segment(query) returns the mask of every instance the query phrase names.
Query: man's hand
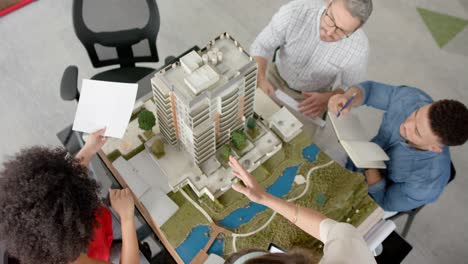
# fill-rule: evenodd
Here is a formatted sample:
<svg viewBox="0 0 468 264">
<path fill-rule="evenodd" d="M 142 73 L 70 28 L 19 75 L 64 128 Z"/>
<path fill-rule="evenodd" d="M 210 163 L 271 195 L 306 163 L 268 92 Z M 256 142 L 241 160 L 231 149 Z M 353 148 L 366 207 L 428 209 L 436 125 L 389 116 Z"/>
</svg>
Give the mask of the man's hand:
<svg viewBox="0 0 468 264">
<path fill-rule="evenodd" d="M 328 110 L 333 113 L 336 114 L 339 112 L 349 99 L 347 95 L 345 94 L 335 94 L 337 95 L 333 95 L 329 100 L 328 105 Z M 351 106 L 347 106 L 341 113 L 341 115 L 345 115 L 346 114 L 350 111 L 352 107 Z"/>
<path fill-rule="evenodd" d="M 379 169 L 366 169 L 365 171 L 365 175 L 368 186 L 371 186 L 376 183 L 383 179 L 383 177 L 379 171 L 377 170 Z"/>
<path fill-rule="evenodd" d="M 299 104 L 299 111 L 303 114 L 307 116 L 314 117 L 320 116 L 326 109 L 329 99 L 332 95 L 334 93 L 330 92 L 322 92 L 324 93 L 316 92 L 305 92 L 301 93 L 305 96 L 305 99 L 301 102 Z"/>
<path fill-rule="evenodd" d="M 270 96 L 274 95 L 275 91 L 275 90 L 273 86 L 270 82 L 265 79 L 258 81 L 258 86 L 269 96 Z"/>
<path fill-rule="evenodd" d="M 110 189 L 109 192 L 110 200 L 112 208 L 118 213 L 121 219 L 121 221 L 124 220 L 133 219 L 134 215 L 134 202 L 133 197 L 129 189 L 127 188 L 120 190 L 114 189 Z"/>
<path fill-rule="evenodd" d="M 252 175 L 246 171 L 240 163 L 231 155 L 229 158 L 229 165 L 231 166 L 233 174 L 237 177 L 242 180 L 245 185 L 245 187 L 238 183 L 232 186 L 234 190 L 243 194 L 250 200 L 257 203 L 261 204 L 264 200 L 267 194 L 258 184 Z"/>
</svg>

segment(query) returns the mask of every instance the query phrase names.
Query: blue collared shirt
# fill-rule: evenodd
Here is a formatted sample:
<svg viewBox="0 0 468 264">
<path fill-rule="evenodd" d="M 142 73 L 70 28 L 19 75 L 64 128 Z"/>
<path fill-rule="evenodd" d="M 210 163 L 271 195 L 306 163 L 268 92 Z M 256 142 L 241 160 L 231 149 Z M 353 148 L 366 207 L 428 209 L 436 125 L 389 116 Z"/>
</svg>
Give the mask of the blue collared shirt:
<svg viewBox="0 0 468 264">
<path fill-rule="evenodd" d="M 390 158 L 386 163 L 387 169 L 379 171 L 385 178 L 369 187 L 368 192 L 385 211 L 407 211 L 437 200 L 450 178 L 450 155 L 448 147 L 443 147 L 442 153 L 418 150 L 406 144 L 400 133 L 400 125 L 415 111 L 421 107 L 433 102 L 430 96 L 417 88 L 405 86 L 397 87 L 371 81 L 366 81 L 356 86 L 363 91 L 362 104 L 386 111 L 377 135 L 372 140 L 384 150 Z M 348 158 L 348 168 L 352 170 L 356 168 Z"/>
</svg>

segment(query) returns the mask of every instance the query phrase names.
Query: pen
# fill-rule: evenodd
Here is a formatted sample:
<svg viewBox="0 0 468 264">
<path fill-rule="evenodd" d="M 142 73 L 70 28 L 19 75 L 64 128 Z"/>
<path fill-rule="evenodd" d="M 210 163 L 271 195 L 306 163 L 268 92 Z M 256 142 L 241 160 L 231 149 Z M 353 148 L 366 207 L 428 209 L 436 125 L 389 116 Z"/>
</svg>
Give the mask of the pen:
<svg viewBox="0 0 468 264">
<path fill-rule="evenodd" d="M 356 95 L 356 93 L 353 93 L 351 97 L 347 100 L 343 107 L 338 111 L 337 116 L 338 117 L 339 117 L 341 113 L 345 108 L 349 106 L 354 99 Z"/>
</svg>

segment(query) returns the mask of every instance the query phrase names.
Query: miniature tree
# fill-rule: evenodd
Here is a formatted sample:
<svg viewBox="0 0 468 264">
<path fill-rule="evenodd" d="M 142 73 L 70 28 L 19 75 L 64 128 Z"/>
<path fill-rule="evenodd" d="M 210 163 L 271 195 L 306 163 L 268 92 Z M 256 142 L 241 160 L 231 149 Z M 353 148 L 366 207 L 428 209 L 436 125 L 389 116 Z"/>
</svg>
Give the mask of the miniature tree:
<svg viewBox="0 0 468 264">
<path fill-rule="evenodd" d="M 319 204 L 317 205 L 322 206 L 326 203 L 327 199 L 327 198 L 324 193 L 320 193 L 316 195 L 314 201 L 315 199 L 316 204 Z"/>
<path fill-rule="evenodd" d="M 147 137 L 145 138 L 150 138 L 153 134 L 152 129 L 154 126 L 156 122 L 156 119 L 153 113 L 147 110 L 143 110 L 139 113 L 138 118 L 139 128 L 145 131 L 144 134 Z"/>
<path fill-rule="evenodd" d="M 216 198 L 213 202 L 217 209 L 220 210 L 222 210 L 226 207 L 217 199 Z"/>
<path fill-rule="evenodd" d="M 164 148 L 164 144 L 162 140 L 160 139 L 155 139 L 151 147 L 151 151 L 157 159 L 158 159 L 164 156 L 165 152 Z"/>
<path fill-rule="evenodd" d="M 229 157 L 231 154 L 231 150 L 230 146 L 226 145 L 223 145 L 220 150 L 220 158 L 223 162 L 227 163 L 229 159 Z"/>
<path fill-rule="evenodd" d="M 246 135 L 241 131 L 234 131 L 231 135 L 231 141 L 235 148 L 239 150 L 243 150 L 246 146 L 247 148 L 247 142 Z"/>
<path fill-rule="evenodd" d="M 251 118 L 247 119 L 246 125 L 247 129 L 247 133 L 253 138 L 257 137 L 258 135 L 258 130 L 257 126 L 256 121 L 253 117 L 249 117 Z"/>
</svg>

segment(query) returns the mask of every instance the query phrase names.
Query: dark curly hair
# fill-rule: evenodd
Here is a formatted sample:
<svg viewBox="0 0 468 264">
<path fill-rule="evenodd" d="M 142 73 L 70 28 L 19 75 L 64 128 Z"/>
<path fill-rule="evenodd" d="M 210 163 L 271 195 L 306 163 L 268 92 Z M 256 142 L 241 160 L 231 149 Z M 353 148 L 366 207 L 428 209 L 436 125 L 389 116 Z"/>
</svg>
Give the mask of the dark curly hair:
<svg viewBox="0 0 468 264">
<path fill-rule="evenodd" d="M 464 144 L 468 139 L 468 109 L 463 103 L 453 100 L 444 99 L 436 102 L 431 105 L 429 109 L 429 116 L 431 129 L 440 139 L 442 144 L 449 146 L 455 146 Z"/>
<path fill-rule="evenodd" d="M 59 148 L 33 147 L 27 149 L 23 149 L 12 158 L 4 163 L 4 169 L 0 173 L 0 237 L 6 238 L 8 253 L 18 258 L 21 263 L 68 263 L 77 259 L 81 253 L 86 253 L 87 248 L 93 237 L 93 229 L 96 224 L 95 213 L 102 203 L 97 193 L 100 185 L 89 176 L 87 168 L 81 165 L 80 161 L 68 155 L 66 150 Z"/>
</svg>

